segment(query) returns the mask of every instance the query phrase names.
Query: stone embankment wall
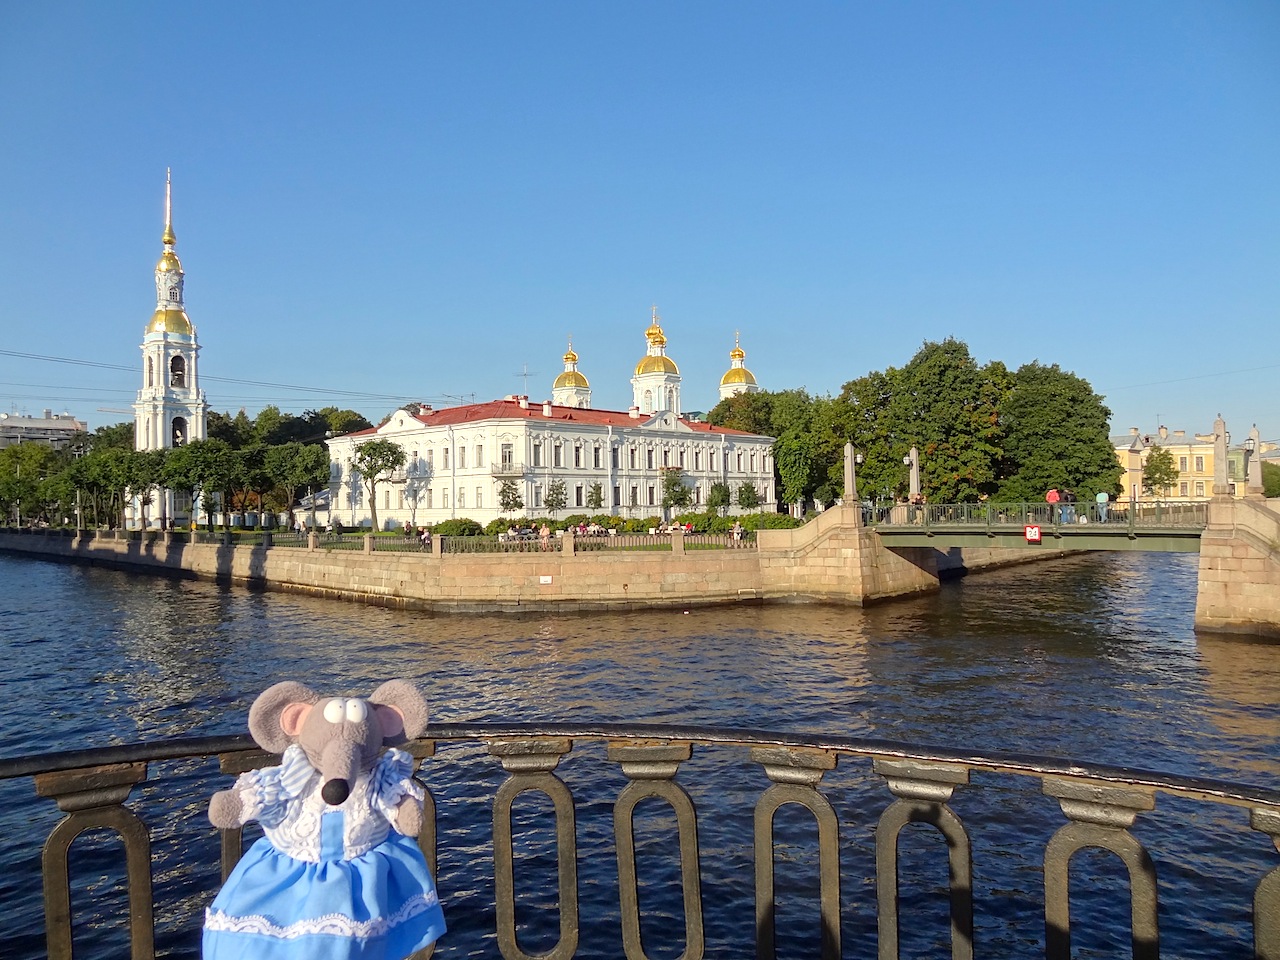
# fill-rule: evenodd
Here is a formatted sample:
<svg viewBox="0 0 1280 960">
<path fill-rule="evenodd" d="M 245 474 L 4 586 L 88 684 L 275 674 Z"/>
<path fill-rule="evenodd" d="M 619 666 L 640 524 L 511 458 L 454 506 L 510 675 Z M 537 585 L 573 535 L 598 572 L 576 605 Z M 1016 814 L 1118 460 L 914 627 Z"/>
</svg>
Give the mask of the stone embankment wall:
<svg viewBox="0 0 1280 960">
<path fill-rule="evenodd" d="M 139 540 L 0 532 L 0 550 L 129 569 L 139 569 L 404 608 L 469 611 L 630 609 L 749 602 L 819 602 L 863 604 L 937 590 L 940 574 L 1045 558 L 1046 554 L 1014 550 L 939 551 L 922 547 L 894 552 L 884 547 L 876 534 L 857 524 L 852 508 L 833 508 L 800 529 L 759 531 L 757 549 L 685 550 L 682 536 L 671 537 L 669 550 L 575 552 L 571 536 L 550 552 L 489 554 L 394 553 L 277 546 L 273 548 L 186 543 L 161 537 Z"/>
<path fill-rule="evenodd" d="M 1280 638 L 1280 500 L 1215 498 L 1209 505 L 1209 523 L 1202 535 L 1195 623 L 1197 630 L 1239 633 Z"/>
</svg>

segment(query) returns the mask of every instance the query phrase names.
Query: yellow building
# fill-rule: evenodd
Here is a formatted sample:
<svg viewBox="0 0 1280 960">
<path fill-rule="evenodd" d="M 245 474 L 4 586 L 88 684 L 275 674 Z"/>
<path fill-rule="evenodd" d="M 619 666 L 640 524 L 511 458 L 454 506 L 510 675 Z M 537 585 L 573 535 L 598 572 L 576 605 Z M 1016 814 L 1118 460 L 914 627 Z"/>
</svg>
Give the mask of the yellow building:
<svg viewBox="0 0 1280 960">
<path fill-rule="evenodd" d="M 1178 502 L 1206 500 L 1213 496 L 1215 447 L 1213 433 L 1188 435 L 1184 430 L 1170 431 L 1162 425 L 1155 434 L 1143 434 L 1135 427 L 1126 434 L 1111 437 L 1122 471 L 1121 482 L 1124 488 L 1123 498 L 1138 502 L 1155 500 Z M 1171 452 L 1179 477 L 1167 490 L 1149 494 L 1143 489 L 1143 471 L 1148 457 L 1156 445 Z M 1231 445 L 1228 432 L 1227 472 L 1228 491 L 1231 496 L 1242 497 L 1246 491 L 1246 475 L 1251 454 L 1243 444 Z M 1263 442 L 1256 453 L 1261 454 L 1276 445 Z"/>
</svg>

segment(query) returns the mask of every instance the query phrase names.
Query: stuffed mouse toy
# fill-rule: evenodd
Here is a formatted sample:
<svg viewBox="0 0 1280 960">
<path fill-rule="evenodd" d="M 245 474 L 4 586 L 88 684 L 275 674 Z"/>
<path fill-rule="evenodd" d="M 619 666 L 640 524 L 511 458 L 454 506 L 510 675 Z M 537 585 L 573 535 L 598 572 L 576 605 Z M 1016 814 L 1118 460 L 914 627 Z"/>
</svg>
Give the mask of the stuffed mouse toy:
<svg viewBox="0 0 1280 960">
<path fill-rule="evenodd" d="M 383 749 L 422 735 L 427 725 L 427 705 L 418 691 L 404 679 L 383 683 L 368 699 L 324 697 L 296 681 L 279 683 L 260 694 L 250 708 L 249 727 L 253 739 L 265 750 L 283 754 L 281 765 L 243 773 L 231 789 L 218 792 L 210 800 L 209 817 L 216 828 L 229 829 L 257 819 L 265 834 L 239 861 L 206 914 L 203 941 L 204 960 L 249 957 L 264 960 L 400 960 L 435 941 L 446 928 L 430 871 L 415 839 L 422 825 L 423 789 L 412 777 L 412 757 L 399 749 Z"/>
</svg>

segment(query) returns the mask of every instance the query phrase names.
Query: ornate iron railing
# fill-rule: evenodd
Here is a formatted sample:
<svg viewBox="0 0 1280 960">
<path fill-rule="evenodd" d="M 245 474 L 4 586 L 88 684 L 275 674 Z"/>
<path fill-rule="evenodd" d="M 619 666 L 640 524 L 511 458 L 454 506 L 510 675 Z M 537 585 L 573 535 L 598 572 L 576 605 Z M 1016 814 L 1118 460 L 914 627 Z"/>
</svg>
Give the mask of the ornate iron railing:
<svg viewBox="0 0 1280 960">
<path fill-rule="evenodd" d="M 1021 529 L 1028 524 L 1050 529 L 1101 523 L 1108 531 L 1129 532 L 1136 530 L 1203 529 L 1208 523 L 1208 503 L 1203 501 L 1187 502 L 1152 502 L 1099 504 L 1091 501 L 1068 504 L 1022 503 L 899 504 L 890 506 L 863 508 L 864 521 L 870 526 L 922 526 L 928 528 Z"/>
<path fill-rule="evenodd" d="M 452 763 L 466 763 L 465 781 L 474 786 L 482 748 L 506 773 L 492 798 L 495 938 L 504 959 L 533 960 L 517 934 L 517 834 L 529 832 L 529 818 L 513 819 L 513 805 L 524 793 L 543 794 L 551 803 L 555 840 L 555 901 L 558 906 L 558 942 L 537 957 L 569 958 L 579 949 L 578 838 L 574 795 L 556 768 L 579 746 L 618 768 L 626 783 L 612 801 L 618 884 L 616 911 L 626 958 L 646 958 L 634 827 L 637 804 L 651 798 L 668 805 L 674 818 L 682 922 L 663 925 L 688 960 L 703 957 L 706 946 L 699 837 L 709 824 L 700 824 L 689 791 L 697 787 L 678 771 L 693 758 L 744 759 L 769 782 L 754 804 L 754 936 L 758 958 L 775 956 L 775 869 L 782 849 L 775 842 L 776 816 L 788 804 L 808 812 L 816 825 L 817 924 L 807 956 L 841 957 L 842 932 L 841 865 L 854 851 L 841 843 L 838 787 L 822 781 L 837 765 L 854 763 L 882 779 L 889 795 L 878 817 L 873 848 L 879 958 L 896 958 L 908 918 L 901 916 L 899 836 L 908 824 L 930 824 L 945 840 L 952 958 L 973 957 L 975 920 L 985 905 L 974 898 L 973 843 L 952 802 L 956 789 L 990 789 L 992 803 L 1010 803 L 1009 791 L 984 783 L 989 775 L 1028 779 L 1057 802 L 1064 817 L 1033 866 L 1043 872 L 1044 955 L 1055 960 L 1070 958 L 1073 926 L 1069 895 L 1072 856 L 1092 847 L 1119 857 L 1127 872 L 1131 943 L 1134 957 L 1158 957 L 1160 936 L 1156 866 L 1131 829 L 1138 815 L 1154 811 L 1159 796 L 1248 815 L 1248 825 L 1280 849 L 1280 791 L 1216 781 L 1097 765 L 1072 764 L 1038 757 L 922 748 L 877 740 L 693 727 L 580 723 L 576 724 L 441 724 L 409 748 L 422 763 L 419 775 L 433 785 Z M 127 801 L 135 787 L 148 781 L 148 764 L 177 758 L 218 757 L 222 773 L 233 774 L 274 762 L 243 736 L 164 741 L 0 761 L 0 780 L 32 777 L 38 795 L 54 801 L 65 814 L 48 835 L 42 857 L 46 932 L 50 960 L 66 960 L 73 955 L 68 850 L 78 834 L 96 827 L 116 831 L 123 840 L 132 955 L 137 960 L 153 956 L 152 859 L 148 826 Z M 1255 957 L 1280 960 L 1280 870 L 1264 852 L 1253 889 L 1252 917 Z M 436 869 L 437 809 L 429 790 L 421 846 Z M 739 765 L 717 765 L 717 788 L 741 791 L 752 775 Z M 221 843 L 224 878 L 241 855 L 239 830 L 223 832 Z M 607 776 L 592 770 L 589 789 L 606 790 Z M 437 759 L 437 744 L 460 747 Z M 1207 877 L 1203 897 L 1220 896 Z M 792 836 L 784 858 L 797 860 Z M 164 779 L 149 784 L 151 802 Z M 1017 825 L 1017 815 L 997 822 Z"/>
</svg>

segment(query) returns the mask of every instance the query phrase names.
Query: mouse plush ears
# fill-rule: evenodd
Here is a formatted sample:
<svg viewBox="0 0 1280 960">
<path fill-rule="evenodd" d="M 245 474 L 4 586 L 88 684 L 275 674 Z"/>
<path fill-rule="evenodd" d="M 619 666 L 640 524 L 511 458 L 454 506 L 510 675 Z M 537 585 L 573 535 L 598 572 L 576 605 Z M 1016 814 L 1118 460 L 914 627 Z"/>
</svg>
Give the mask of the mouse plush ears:
<svg viewBox="0 0 1280 960">
<path fill-rule="evenodd" d="M 249 712 L 249 732 L 259 746 L 272 753 L 281 753 L 294 742 L 311 708 L 324 698 L 306 685 L 293 681 L 283 681 L 267 689 L 256 698 Z M 428 711 L 425 699 L 412 683 L 402 678 L 384 682 L 369 698 L 382 731 L 384 745 L 393 746 L 421 736 L 427 727 Z"/>
</svg>

